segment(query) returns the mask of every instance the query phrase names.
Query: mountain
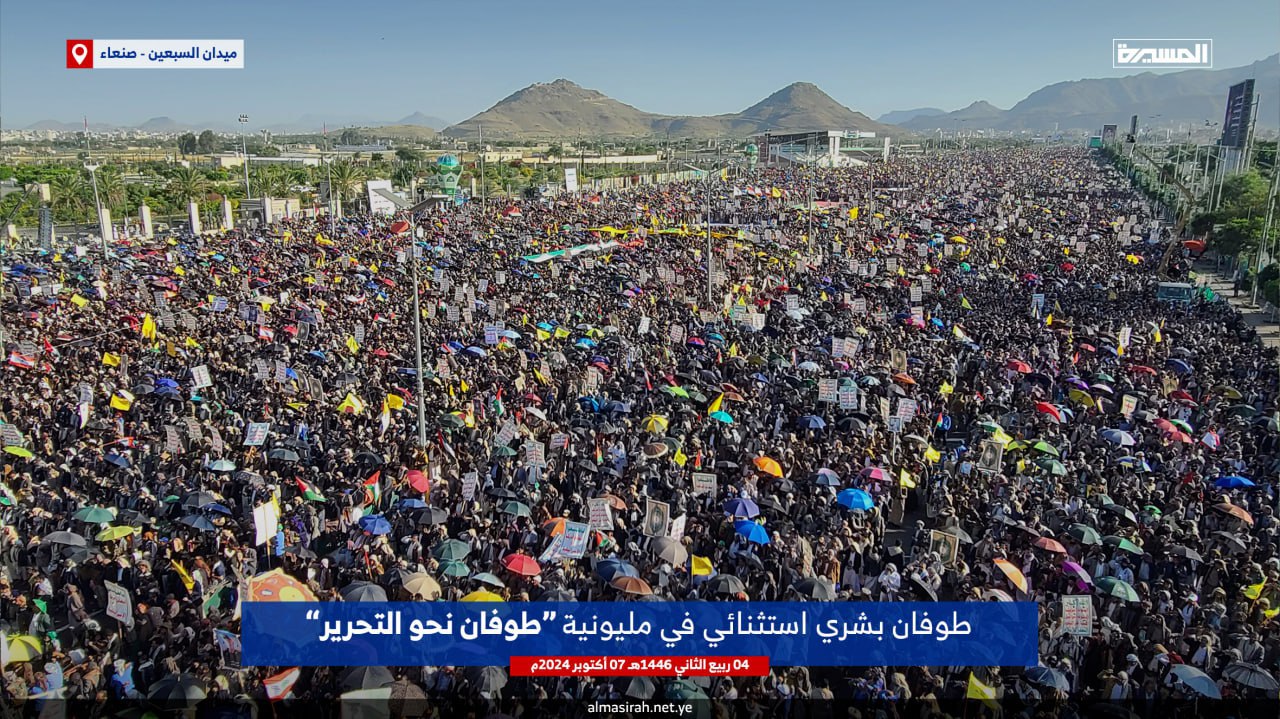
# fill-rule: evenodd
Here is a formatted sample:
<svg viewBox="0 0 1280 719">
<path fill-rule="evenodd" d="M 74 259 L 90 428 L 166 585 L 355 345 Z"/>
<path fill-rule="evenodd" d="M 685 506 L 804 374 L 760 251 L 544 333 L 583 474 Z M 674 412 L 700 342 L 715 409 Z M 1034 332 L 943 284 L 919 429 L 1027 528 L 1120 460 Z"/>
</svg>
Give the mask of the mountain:
<svg viewBox="0 0 1280 719">
<path fill-rule="evenodd" d="M 151 118 L 137 126 L 135 129 L 146 132 L 165 133 L 182 132 L 192 130 L 192 126 L 179 123 L 170 118 L 165 116 Z"/>
<path fill-rule="evenodd" d="M 57 132 L 81 132 L 85 129 L 83 122 L 75 123 L 66 123 L 50 119 L 46 119 L 31 124 L 22 129 L 29 130 L 45 130 Z M 89 126 L 91 132 L 106 132 L 116 129 L 114 126 L 101 123 L 90 123 Z"/>
<path fill-rule="evenodd" d="M 897 110 L 886 113 L 876 118 L 877 122 L 885 124 L 901 124 L 918 117 L 923 117 L 941 115 L 946 114 L 946 111 L 938 108 L 927 107 L 907 110 Z"/>
<path fill-rule="evenodd" d="M 875 122 L 868 117 L 839 104 L 815 85 L 801 82 L 787 86 L 741 112 L 714 116 L 670 116 L 646 112 L 564 79 L 548 83 L 538 83 L 517 91 L 483 112 L 445 130 L 444 134 L 455 137 L 477 138 L 482 126 L 484 134 L 496 137 L 638 137 L 667 134 L 684 137 L 744 136 L 766 131 L 857 130 L 902 134 L 902 130 Z"/>
<path fill-rule="evenodd" d="M 1098 131 L 1103 124 L 1115 124 L 1126 127 L 1131 116 L 1137 114 L 1142 125 L 1176 127 L 1181 124 L 1202 125 L 1206 122 L 1222 122 L 1229 86 L 1253 77 L 1258 92 L 1264 94 L 1280 82 L 1280 53 L 1245 66 L 1215 70 L 1191 70 L 1158 74 L 1150 72 L 1115 78 L 1086 79 L 1055 83 L 1035 91 L 1005 112 L 980 101 L 961 110 L 936 116 L 919 116 L 901 123 L 903 127 L 919 131 L 991 128 L 1008 131 L 1061 129 Z M 1268 128 L 1280 127 L 1280 104 L 1264 96 L 1258 104 L 1258 126 Z"/>
<path fill-rule="evenodd" d="M 385 124 L 390 125 L 411 125 L 422 126 L 438 130 L 447 127 L 450 123 L 437 117 L 427 115 L 421 112 L 415 112 L 397 121 Z"/>
</svg>

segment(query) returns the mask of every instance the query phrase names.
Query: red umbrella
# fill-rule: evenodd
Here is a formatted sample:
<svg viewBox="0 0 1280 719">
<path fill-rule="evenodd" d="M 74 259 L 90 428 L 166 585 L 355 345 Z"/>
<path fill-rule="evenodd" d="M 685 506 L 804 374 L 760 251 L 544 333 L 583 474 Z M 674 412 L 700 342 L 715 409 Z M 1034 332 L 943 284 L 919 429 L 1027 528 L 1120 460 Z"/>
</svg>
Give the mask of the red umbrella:
<svg viewBox="0 0 1280 719">
<path fill-rule="evenodd" d="M 1064 262 L 1060 264 L 1060 269 L 1065 272 L 1069 272 L 1073 271 L 1076 267 L 1074 263 L 1068 262 Z"/>
<path fill-rule="evenodd" d="M 1132 366 L 1127 369 L 1132 372 L 1138 374 L 1148 374 L 1153 376 L 1157 374 L 1156 370 L 1148 366 L 1143 366 Z"/>
<path fill-rule="evenodd" d="M 1051 417 L 1060 424 L 1062 421 L 1062 416 L 1060 410 L 1055 406 L 1047 402 L 1038 402 L 1035 407 L 1038 412 L 1045 414 Z"/>
<path fill-rule="evenodd" d="M 541 569 L 537 561 L 532 556 L 521 554 L 511 554 L 504 558 L 503 563 L 506 569 L 518 575 L 525 576 L 535 576 L 541 573 Z"/>
<path fill-rule="evenodd" d="M 1057 541 L 1051 538 L 1042 536 L 1034 541 L 1035 546 L 1053 553 L 1063 554 L 1067 553 L 1066 549 Z"/>
<path fill-rule="evenodd" d="M 1174 400 L 1186 402 L 1195 402 L 1192 396 L 1184 390 L 1179 389 L 1170 393 L 1169 397 Z"/>
<path fill-rule="evenodd" d="M 1079 345 L 1080 349 L 1090 352 L 1095 352 L 1097 348 L 1092 345 L 1087 343 L 1083 343 Z"/>
<path fill-rule="evenodd" d="M 1202 240 L 1187 240 L 1182 243 L 1184 247 L 1194 253 L 1202 253 L 1206 248 L 1206 243 Z"/>
<path fill-rule="evenodd" d="M 407 471 L 405 477 L 409 485 L 416 491 L 425 493 L 429 491 L 430 487 L 430 483 L 428 477 L 420 470 L 413 469 Z"/>
<path fill-rule="evenodd" d="M 1029 364 L 1023 361 L 1015 359 L 1011 359 L 1005 364 L 1008 369 L 1014 370 L 1022 374 L 1028 374 L 1032 373 L 1032 369 Z"/>
</svg>

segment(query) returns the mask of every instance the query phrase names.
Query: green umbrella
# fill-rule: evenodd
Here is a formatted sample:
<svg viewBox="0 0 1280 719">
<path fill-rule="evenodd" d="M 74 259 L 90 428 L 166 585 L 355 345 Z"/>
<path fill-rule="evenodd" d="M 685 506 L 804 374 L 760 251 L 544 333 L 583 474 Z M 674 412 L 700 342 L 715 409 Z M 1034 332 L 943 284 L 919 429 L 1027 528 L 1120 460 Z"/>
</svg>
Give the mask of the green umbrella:
<svg viewBox="0 0 1280 719">
<path fill-rule="evenodd" d="M 684 388 L 677 386 L 667 386 L 662 388 L 663 391 L 674 396 L 685 398 L 689 398 L 689 393 Z"/>
<path fill-rule="evenodd" d="M 982 429 L 988 432 L 993 433 L 1004 430 L 998 423 L 991 421 L 982 421 L 977 425 Z"/>
<path fill-rule="evenodd" d="M 470 571 L 465 562 L 454 560 L 445 560 L 441 562 L 440 570 L 443 575 L 454 577 L 464 577 L 469 576 Z"/>
<path fill-rule="evenodd" d="M 1035 461 L 1036 465 L 1055 476 L 1066 476 L 1067 472 L 1065 465 L 1059 460 L 1048 457 L 1043 457 Z"/>
<path fill-rule="evenodd" d="M 20 446 L 4 446 L 4 452 L 21 458 L 30 459 L 34 457 L 33 453 L 29 450 Z"/>
<path fill-rule="evenodd" d="M 1067 529 L 1067 534 L 1082 544 L 1087 545 L 1099 545 L 1103 542 L 1098 532 L 1090 526 L 1078 523 L 1074 523 Z"/>
<path fill-rule="evenodd" d="M 1055 447 L 1042 440 L 1038 440 L 1032 447 L 1035 450 L 1058 457 L 1060 456 L 1059 450 Z"/>
<path fill-rule="evenodd" d="M 1094 375 L 1094 382 L 1101 382 L 1114 383 L 1115 381 L 1114 377 L 1104 372 L 1099 372 Z"/>
<path fill-rule="evenodd" d="M 1254 407 L 1247 404 L 1241 404 L 1230 407 L 1226 410 L 1226 414 L 1242 417 L 1254 417 L 1259 411 Z"/>
<path fill-rule="evenodd" d="M 493 454 L 498 456 L 509 457 L 517 456 L 517 451 L 509 446 L 503 445 L 494 446 Z"/>
<path fill-rule="evenodd" d="M 465 422 L 462 417 L 452 414 L 443 414 L 438 420 L 441 425 L 447 427 L 460 428 L 464 426 Z"/>
<path fill-rule="evenodd" d="M 1096 580 L 1095 586 L 1102 594 L 1120 599 L 1129 602 L 1135 602 L 1139 601 L 1139 597 L 1133 587 L 1127 583 L 1114 577 L 1104 577 Z"/>
<path fill-rule="evenodd" d="M 505 513 L 520 517 L 531 517 L 531 512 L 528 506 L 518 501 L 510 500 L 502 504 L 501 511 Z"/>
<path fill-rule="evenodd" d="M 1108 535 L 1102 539 L 1103 544 L 1114 547 L 1117 549 L 1137 555 L 1143 554 L 1143 549 L 1139 547 L 1131 541 L 1125 538 L 1114 535 Z"/>
<path fill-rule="evenodd" d="M 432 551 L 432 555 L 437 559 L 443 561 L 460 561 L 466 558 L 471 551 L 470 546 L 459 540 L 453 539 L 449 539 L 436 546 Z"/>
<path fill-rule="evenodd" d="M 1154 505 L 1147 505 L 1143 507 L 1143 510 L 1155 516 L 1162 516 L 1162 510 Z"/>
<path fill-rule="evenodd" d="M 73 514 L 73 518 L 91 524 L 109 523 L 115 519 L 116 513 L 111 509 L 93 506 L 88 506 L 78 510 Z"/>
<path fill-rule="evenodd" d="M 114 541 L 134 535 L 134 528 L 127 526 L 110 526 L 95 535 L 95 540 L 101 542 Z"/>
</svg>

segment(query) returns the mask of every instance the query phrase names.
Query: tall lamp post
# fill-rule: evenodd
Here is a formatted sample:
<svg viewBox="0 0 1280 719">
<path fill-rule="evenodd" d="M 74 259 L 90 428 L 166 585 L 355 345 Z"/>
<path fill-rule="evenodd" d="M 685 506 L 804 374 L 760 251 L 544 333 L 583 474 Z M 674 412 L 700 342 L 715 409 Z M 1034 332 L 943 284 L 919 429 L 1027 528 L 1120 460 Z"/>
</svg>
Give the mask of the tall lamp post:
<svg viewBox="0 0 1280 719">
<path fill-rule="evenodd" d="M 411 238 L 409 247 L 413 290 L 413 301 L 415 348 L 415 365 L 418 447 L 424 452 L 427 445 L 426 433 L 424 387 L 424 375 L 421 330 L 421 316 L 419 295 L 420 287 L 418 275 L 418 263 L 417 253 L 418 243 L 424 236 L 424 230 L 420 227 L 414 227 L 414 223 L 400 219 L 390 225 L 390 230 L 397 236 Z"/>
<path fill-rule="evenodd" d="M 682 166 L 702 174 L 704 178 L 704 201 L 707 265 L 706 293 L 709 305 L 714 305 L 715 300 L 713 282 L 713 242 L 711 222 L 711 187 L 712 173 L 692 165 L 686 163 Z"/>
<path fill-rule="evenodd" d="M 240 127 L 240 138 L 242 142 L 242 160 L 244 172 L 244 178 L 246 190 L 246 200 L 251 197 L 249 171 L 249 161 L 247 153 L 247 146 L 245 142 L 244 131 L 244 127 L 249 121 L 249 116 L 246 114 L 240 114 L 238 120 Z M 268 212 L 263 214 L 268 217 Z"/>
</svg>

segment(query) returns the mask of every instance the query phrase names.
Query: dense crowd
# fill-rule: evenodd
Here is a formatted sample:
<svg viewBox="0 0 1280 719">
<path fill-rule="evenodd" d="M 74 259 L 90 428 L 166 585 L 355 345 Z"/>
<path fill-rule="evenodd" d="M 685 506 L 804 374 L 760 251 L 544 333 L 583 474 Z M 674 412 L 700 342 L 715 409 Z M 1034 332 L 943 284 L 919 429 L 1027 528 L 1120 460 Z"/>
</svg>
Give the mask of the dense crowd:
<svg viewBox="0 0 1280 719">
<path fill-rule="evenodd" d="M 800 698 L 938 702 L 965 696 L 975 680 L 1017 707 L 1091 699 L 1132 700 L 1135 712 L 1161 698 L 1276 698 L 1280 553 L 1275 512 L 1280 461 L 1277 360 L 1226 302 L 1201 289 L 1184 302 L 1158 299 L 1158 282 L 1195 282 L 1181 243 L 1123 177 L 1081 148 L 964 151 L 832 170 L 761 169 L 698 181 L 426 210 L 411 217 L 293 218 L 263 228 L 115 242 L 105 258 L 97 245 L 7 249 L 3 257 L 3 476 L 0 488 L 0 626 L 6 636 L 2 702 L 29 714 L 61 698 L 100 708 L 110 699 L 266 698 L 268 688 L 315 700 L 388 685 L 397 699 L 470 702 L 477 718 L 545 699 L 691 698 L 728 699 L 726 716 L 803 716 Z M 1042 667 L 776 668 L 767 678 L 676 681 L 508 678 L 502 667 L 318 668 L 239 666 L 239 603 L 271 600 L 461 599 L 478 591 L 513 600 L 1039 601 Z M 582 558 L 546 552 L 567 524 L 592 522 Z M 1089 596 L 1093 626 L 1066 627 L 1063 597 Z M 413 262 L 417 262 L 424 372 L 416 376 Z M 712 289 L 701 211 L 712 192 Z M 110 586 L 128 595 L 127 620 L 108 617 Z M 419 446 L 418 403 L 426 409 L 425 446 Z"/>
</svg>

